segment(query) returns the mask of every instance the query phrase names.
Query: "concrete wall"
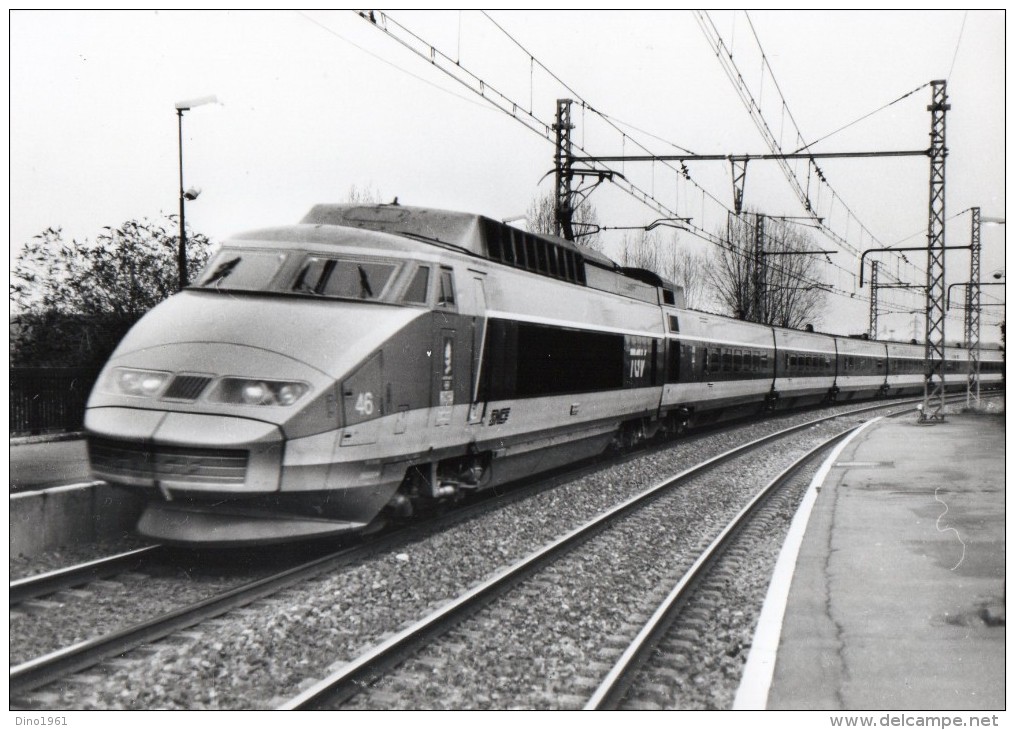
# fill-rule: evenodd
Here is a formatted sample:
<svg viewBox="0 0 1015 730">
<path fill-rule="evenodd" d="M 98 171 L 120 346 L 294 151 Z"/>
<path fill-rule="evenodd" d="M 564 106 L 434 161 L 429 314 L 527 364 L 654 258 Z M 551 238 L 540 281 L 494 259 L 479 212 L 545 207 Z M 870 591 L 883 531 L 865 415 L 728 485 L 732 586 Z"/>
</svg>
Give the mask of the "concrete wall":
<svg viewBox="0 0 1015 730">
<path fill-rule="evenodd" d="M 10 495 L 9 521 L 10 533 L 9 543 L 11 556 L 32 556 L 52 549 L 100 540 L 115 539 L 132 532 L 143 508 L 143 501 L 138 497 L 100 483 L 89 483 Z"/>
</svg>

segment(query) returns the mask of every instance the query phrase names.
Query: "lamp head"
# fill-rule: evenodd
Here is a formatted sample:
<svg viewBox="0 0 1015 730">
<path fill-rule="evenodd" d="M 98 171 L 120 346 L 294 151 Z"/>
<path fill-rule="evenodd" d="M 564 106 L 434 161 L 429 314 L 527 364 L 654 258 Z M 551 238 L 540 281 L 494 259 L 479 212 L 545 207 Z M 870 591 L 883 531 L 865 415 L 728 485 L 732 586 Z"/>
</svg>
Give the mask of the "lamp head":
<svg viewBox="0 0 1015 730">
<path fill-rule="evenodd" d="M 185 111 L 197 106 L 208 104 L 218 104 L 220 103 L 216 95 L 214 95 L 176 102 L 175 107 L 178 111 Z"/>
<path fill-rule="evenodd" d="M 184 198 L 191 201 L 196 199 L 201 193 L 201 188 L 191 187 L 184 194 Z"/>
</svg>

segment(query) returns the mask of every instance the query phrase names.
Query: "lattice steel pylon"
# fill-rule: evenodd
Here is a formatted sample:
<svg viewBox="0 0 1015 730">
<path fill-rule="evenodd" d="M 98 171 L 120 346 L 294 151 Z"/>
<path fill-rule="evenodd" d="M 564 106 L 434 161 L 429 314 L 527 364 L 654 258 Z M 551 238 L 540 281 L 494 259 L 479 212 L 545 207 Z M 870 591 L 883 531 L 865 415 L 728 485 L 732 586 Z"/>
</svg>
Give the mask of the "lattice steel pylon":
<svg viewBox="0 0 1015 730">
<path fill-rule="evenodd" d="M 980 292 L 981 215 L 979 207 L 972 207 L 971 212 L 971 240 L 970 277 L 966 292 L 965 333 L 965 341 L 968 351 L 967 406 L 979 405 L 980 395 L 979 373 L 980 369 L 980 315 L 981 311 Z"/>
<path fill-rule="evenodd" d="M 574 210 L 572 184 L 573 175 L 572 170 L 572 161 L 571 130 L 575 129 L 571 121 L 571 107 L 573 99 L 557 99 L 556 121 L 553 126 L 556 133 L 555 166 L 555 234 L 570 241 L 574 241 L 573 222 Z"/>
<path fill-rule="evenodd" d="M 870 309 L 869 318 L 868 339 L 877 340 L 878 324 L 878 261 L 871 260 L 871 265 L 870 288 Z"/>
<path fill-rule="evenodd" d="M 928 230 L 928 255 L 926 304 L 925 383 L 923 407 L 920 412 L 920 421 L 944 421 L 945 373 L 945 309 L 946 299 L 945 276 L 945 162 L 947 154 L 946 141 L 946 112 L 951 108 L 947 101 L 947 82 L 943 80 L 931 81 L 933 103 L 926 108 L 932 113 L 930 140 L 930 184 Z"/>
</svg>

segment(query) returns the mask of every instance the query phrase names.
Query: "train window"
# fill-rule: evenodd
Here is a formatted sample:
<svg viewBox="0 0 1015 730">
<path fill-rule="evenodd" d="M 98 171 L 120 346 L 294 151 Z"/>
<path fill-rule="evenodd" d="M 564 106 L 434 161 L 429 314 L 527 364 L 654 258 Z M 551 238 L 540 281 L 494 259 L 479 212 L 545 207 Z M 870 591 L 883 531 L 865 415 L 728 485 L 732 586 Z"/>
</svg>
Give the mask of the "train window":
<svg viewBox="0 0 1015 730">
<path fill-rule="evenodd" d="M 501 237 L 496 235 L 492 235 L 487 237 L 487 244 L 490 257 L 495 260 L 498 260 L 503 258 Z"/>
<path fill-rule="evenodd" d="M 525 248 L 526 268 L 535 271 L 543 271 L 542 263 L 536 256 L 536 251 L 538 244 L 536 240 L 530 236 L 525 236 Z"/>
<path fill-rule="evenodd" d="M 752 352 L 752 370 L 755 372 L 760 372 L 761 364 L 761 354 L 758 352 Z"/>
<path fill-rule="evenodd" d="M 396 270 L 395 264 L 363 260 L 359 261 L 311 257 L 306 260 L 291 289 L 296 292 L 319 294 L 323 296 L 374 300 L 379 298 Z"/>
<path fill-rule="evenodd" d="M 679 332 L 679 321 L 677 315 L 669 315 L 668 318 L 669 324 L 669 328 L 671 332 Z"/>
<path fill-rule="evenodd" d="M 455 307 L 455 294 L 453 277 L 453 273 L 450 268 L 442 267 L 440 274 L 439 292 L 437 305 L 443 307 Z"/>
<path fill-rule="evenodd" d="M 549 266 L 548 273 L 552 276 L 558 276 L 559 270 L 559 256 L 558 258 L 559 251 L 556 246 L 550 246 L 548 250 L 548 256 Z"/>
<path fill-rule="evenodd" d="M 514 265 L 516 260 L 515 250 L 513 237 L 507 237 L 502 241 L 503 247 L 503 260 L 510 265 Z"/>
<path fill-rule="evenodd" d="M 530 244 L 528 250 L 529 261 L 528 263 L 530 270 L 545 274 L 546 269 L 545 258 L 543 254 L 544 243 L 539 239 L 533 236 L 529 236 L 527 240 Z"/>
<path fill-rule="evenodd" d="M 794 354 L 790 354 L 786 356 L 788 361 L 787 363 L 788 367 L 791 372 L 796 370 L 797 366 L 797 356 Z"/>
<path fill-rule="evenodd" d="M 763 352 L 760 356 L 760 362 L 762 371 L 768 371 L 768 352 Z"/>
<path fill-rule="evenodd" d="M 589 392 L 624 388 L 625 339 L 620 335 L 583 331 L 525 323 L 510 323 L 509 327 L 516 330 L 517 359 L 514 365 L 516 374 L 515 384 L 516 396 L 521 398 L 556 394 Z M 489 352 L 490 359 L 503 358 L 503 353 Z"/>
<path fill-rule="evenodd" d="M 733 368 L 734 372 L 738 372 L 742 370 L 743 362 L 743 354 L 741 350 L 738 349 L 734 351 L 733 360 Z"/>
<path fill-rule="evenodd" d="M 275 251 L 224 249 L 207 266 L 196 286 L 219 289 L 233 289 L 262 290 L 267 289 L 289 254 Z"/>
<path fill-rule="evenodd" d="M 733 365 L 733 355 L 731 350 L 724 348 L 722 354 L 723 371 L 728 372 L 732 371 Z"/>
<path fill-rule="evenodd" d="M 424 304 L 427 302 L 427 298 L 430 270 L 428 266 L 420 266 L 416 271 L 401 298 L 402 302 Z"/>
</svg>

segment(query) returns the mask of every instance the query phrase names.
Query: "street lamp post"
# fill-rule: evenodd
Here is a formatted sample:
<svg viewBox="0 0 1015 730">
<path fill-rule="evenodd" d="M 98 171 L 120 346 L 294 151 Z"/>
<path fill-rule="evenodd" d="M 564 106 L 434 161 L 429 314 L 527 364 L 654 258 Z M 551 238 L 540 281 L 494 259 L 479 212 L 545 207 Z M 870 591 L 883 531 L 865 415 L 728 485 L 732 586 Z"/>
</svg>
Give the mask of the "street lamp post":
<svg viewBox="0 0 1015 730">
<path fill-rule="evenodd" d="M 179 218 L 180 230 L 178 250 L 178 262 L 179 290 L 184 289 L 188 285 L 185 218 L 185 201 L 196 199 L 200 191 L 195 189 L 185 192 L 184 188 L 183 165 L 183 136 L 182 131 L 183 113 L 194 107 L 211 103 L 219 103 L 217 97 L 213 95 L 185 101 L 177 102 L 175 106 L 178 118 L 179 181 Z"/>
</svg>

